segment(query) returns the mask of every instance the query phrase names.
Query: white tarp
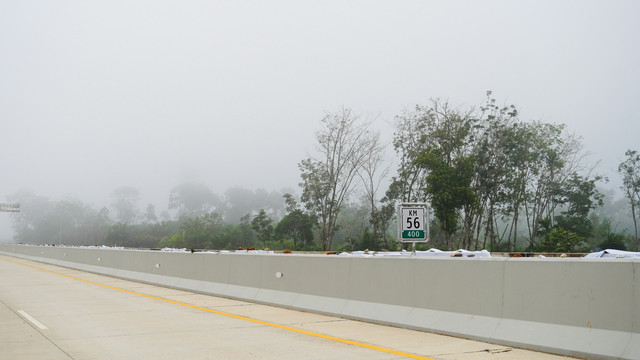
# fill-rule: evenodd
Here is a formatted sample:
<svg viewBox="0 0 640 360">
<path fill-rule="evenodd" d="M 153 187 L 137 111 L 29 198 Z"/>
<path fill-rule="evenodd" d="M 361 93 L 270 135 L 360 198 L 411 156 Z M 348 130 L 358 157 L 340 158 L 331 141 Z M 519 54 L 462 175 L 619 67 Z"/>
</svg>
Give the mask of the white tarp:
<svg viewBox="0 0 640 360">
<path fill-rule="evenodd" d="M 415 256 L 422 257 L 481 257 L 485 258 L 492 256 L 487 250 L 475 251 L 470 251 L 462 249 L 454 251 L 444 251 L 432 248 L 426 251 L 416 251 Z M 400 252 L 395 251 L 383 251 L 379 252 L 373 251 L 357 251 L 340 253 L 339 255 L 344 256 L 413 256 L 412 252 L 404 250 Z"/>
<path fill-rule="evenodd" d="M 620 250 L 611 249 L 608 249 L 598 252 L 591 253 L 586 255 L 585 258 L 640 258 L 640 252 L 632 252 Z"/>
</svg>

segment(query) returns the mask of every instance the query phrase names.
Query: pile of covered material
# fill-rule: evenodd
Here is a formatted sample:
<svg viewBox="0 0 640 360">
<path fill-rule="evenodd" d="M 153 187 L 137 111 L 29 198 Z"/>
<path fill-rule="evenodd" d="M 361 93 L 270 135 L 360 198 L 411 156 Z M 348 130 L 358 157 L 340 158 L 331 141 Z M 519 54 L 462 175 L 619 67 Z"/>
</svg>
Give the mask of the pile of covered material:
<svg viewBox="0 0 640 360">
<path fill-rule="evenodd" d="M 426 251 L 416 251 L 414 256 L 423 257 L 480 257 L 487 258 L 492 256 L 487 250 L 475 251 L 470 251 L 462 249 L 454 251 L 444 251 L 432 248 Z M 345 252 L 338 254 L 344 256 L 413 256 L 413 252 L 404 250 L 400 252 L 384 251 L 379 252 L 366 250 L 362 251 Z"/>
<path fill-rule="evenodd" d="M 466 257 L 481 257 L 486 258 L 491 257 L 490 252 L 486 250 L 476 251 L 470 251 L 461 249 L 454 251 L 443 251 L 433 248 L 427 251 L 416 251 L 416 256 L 433 256 Z"/>
<path fill-rule="evenodd" d="M 585 258 L 640 258 L 640 252 L 632 252 L 620 250 L 611 249 L 607 249 L 602 251 L 591 253 L 586 255 Z"/>
</svg>

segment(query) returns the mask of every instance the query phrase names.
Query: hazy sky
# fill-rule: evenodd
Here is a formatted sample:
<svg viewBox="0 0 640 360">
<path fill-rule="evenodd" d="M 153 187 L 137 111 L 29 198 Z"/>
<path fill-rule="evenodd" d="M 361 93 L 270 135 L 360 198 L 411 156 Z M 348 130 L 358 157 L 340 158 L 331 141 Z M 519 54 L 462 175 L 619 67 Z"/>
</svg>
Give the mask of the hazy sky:
<svg viewBox="0 0 640 360">
<path fill-rule="evenodd" d="M 346 107 L 363 116 L 378 117 L 375 126 L 391 139 L 393 117 L 438 96 L 458 105 L 477 105 L 491 89 L 499 102 L 518 105 L 522 119 L 567 124 L 570 130 L 582 136 L 593 161 L 603 160 L 597 170 L 613 177 L 626 149 L 640 149 L 640 21 L 640 1 L 326 1 L 138 1 L 55 1 L 3 0 L 0 6 L 0 200 L 24 188 L 55 199 L 70 195 L 102 207 L 116 188 L 127 185 L 139 188 L 145 201 L 165 206 L 170 189 L 187 180 L 203 182 L 220 194 L 232 186 L 273 190 L 297 186 L 300 178 L 297 163 L 314 150 L 314 134 L 324 113 Z"/>
</svg>

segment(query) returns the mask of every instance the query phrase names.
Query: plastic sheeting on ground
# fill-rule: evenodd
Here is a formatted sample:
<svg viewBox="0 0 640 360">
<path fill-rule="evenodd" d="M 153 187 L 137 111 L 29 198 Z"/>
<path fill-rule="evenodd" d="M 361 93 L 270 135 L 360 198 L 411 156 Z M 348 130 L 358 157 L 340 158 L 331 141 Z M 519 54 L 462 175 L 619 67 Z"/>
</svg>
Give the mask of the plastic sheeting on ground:
<svg viewBox="0 0 640 360">
<path fill-rule="evenodd" d="M 444 251 L 433 248 L 426 251 L 416 251 L 414 256 L 421 257 L 478 257 L 487 258 L 492 256 L 487 250 L 475 251 L 470 251 L 462 249 L 454 251 Z M 389 251 L 390 252 L 362 251 L 345 252 L 338 254 L 342 256 L 413 256 L 412 251 L 395 252 Z"/>
<path fill-rule="evenodd" d="M 640 258 L 640 252 L 632 252 L 620 250 L 612 249 L 607 249 L 602 251 L 591 253 L 586 255 L 585 258 Z"/>
<path fill-rule="evenodd" d="M 475 251 L 470 251 L 462 249 L 454 251 L 444 251 L 433 248 L 426 251 L 416 251 L 415 256 L 420 257 L 462 257 L 471 258 L 475 257 L 482 258 L 490 258 L 491 254 L 487 250 Z M 405 257 L 414 256 L 412 252 L 404 250 L 402 251 L 370 251 L 366 250 L 364 251 L 342 252 L 337 255 L 344 256 L 374 257 L 390 257 L 394 256 L 399 257 Z M 277 252 L 270 250 L 198 250 L 198 252 L 216 253 L 237 253 L 260 254 L 276 254 Z M 161 249 L 161 251 L 170 252 L 188 252 L 192 250 L 183 248 L 170 248 L 166 247 Z"/>
</svg>

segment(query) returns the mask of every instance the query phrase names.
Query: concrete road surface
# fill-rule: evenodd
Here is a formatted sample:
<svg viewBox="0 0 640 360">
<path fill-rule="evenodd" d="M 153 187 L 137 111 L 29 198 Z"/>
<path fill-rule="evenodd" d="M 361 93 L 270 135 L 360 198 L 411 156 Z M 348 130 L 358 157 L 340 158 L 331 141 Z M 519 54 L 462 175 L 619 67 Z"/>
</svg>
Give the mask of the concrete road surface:
<svg viewBox="0 0 640 360">
<path fill-rule="evenodd" d="M 101 359 L 276 359 L 280 360 L 291 359 L 440 359 L 444 360 L 483 359 L 515 359 L 548 360 L 569 358 L 434 334 L 373 324 L 206 295 L 123 280 L 16 258 L 0 255 L 0 359 L 14 360 Z"/>
</svg>

